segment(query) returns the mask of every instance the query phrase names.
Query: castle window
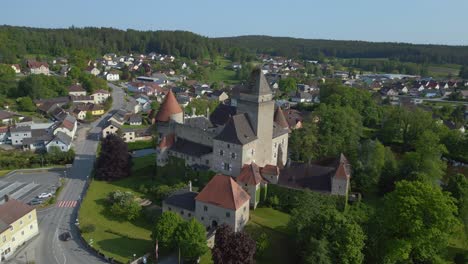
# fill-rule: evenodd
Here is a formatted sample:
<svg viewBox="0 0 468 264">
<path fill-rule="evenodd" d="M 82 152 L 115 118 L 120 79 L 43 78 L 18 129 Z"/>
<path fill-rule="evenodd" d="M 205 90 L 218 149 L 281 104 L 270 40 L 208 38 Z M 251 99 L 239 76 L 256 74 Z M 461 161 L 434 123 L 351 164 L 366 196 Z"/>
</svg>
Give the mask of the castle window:
<svg viewBox="0 0 468 264">
<path fill-rule="evenodd" d="M 223 150 L 220 150 L 219 153 L 220 156 L 223 156 L 224 152 Z"/>
<path fill-rule="evenodd" d="M 204 206 L 204 211 L 208 211 L 208 207 L 206 206 Z"/>
<path fill-rule="evenodd" d="M 224 170 L 228 171 L 232 169 L 231 164 L 227 163 L 224 163 Z"/>
<path fill-rule="evenodd" d="M 230 212 L 226 212 L 226 217 L 229 218 L 230 216 Z"/>
<path fill-rule="evenodd" d="M 180 211 L 180 214 L 183 215 L 184 215 L 184 211 Z"/>
<path fill-rule="evenodd" d="M 277 147 L 277 143 L 275 141 L 274 146 L 275 149 Z"/>
<path fill-rule="evenodd" d="M 227 144 L 227 148 L 230 148 L 230 144 Z"/>
<path fill-rule="evenodd" d="M 232 152 L 234 153 L 231 153 L 231 158 L 234 159 L 236 158 L 236 153 Z"/>
<path fill-rule="evenodd" d="M 278 157 L 277 156 L 276 152 L 275 154 L 274 152 L 274 158 Z"/>
</svg>

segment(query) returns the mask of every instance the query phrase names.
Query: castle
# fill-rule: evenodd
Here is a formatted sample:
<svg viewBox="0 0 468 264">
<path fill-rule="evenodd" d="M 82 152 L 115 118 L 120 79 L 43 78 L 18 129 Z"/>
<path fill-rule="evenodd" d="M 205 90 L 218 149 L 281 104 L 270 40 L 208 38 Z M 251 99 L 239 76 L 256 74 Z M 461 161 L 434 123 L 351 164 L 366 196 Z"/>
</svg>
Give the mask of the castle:
<svg viewBox="0 0 468 264">
<path fill-rule="evenodd" d="M 272 91 L 265 77 L 260 69 L 254 69 L 247 83 L 234 92 L 231 105 L 220 104 L 210 115 L 208 110 L 206 116 L 185 115 L 173 94 L 170 90 L 155 117 L 158 133 L 159 144 L 157 148 L 157 163 L 159 167 L 166 164 L 170 156 L 184 159 L 187 165 L 203 167 L 222 174 L 237 177 L 240 173 L 245 164 L 255 163 L 258 167 L 273 166 L 281 166 L 287 162 L 289 128 L 283 113 L 280 108 L 275 112 Z"/>
</svg>

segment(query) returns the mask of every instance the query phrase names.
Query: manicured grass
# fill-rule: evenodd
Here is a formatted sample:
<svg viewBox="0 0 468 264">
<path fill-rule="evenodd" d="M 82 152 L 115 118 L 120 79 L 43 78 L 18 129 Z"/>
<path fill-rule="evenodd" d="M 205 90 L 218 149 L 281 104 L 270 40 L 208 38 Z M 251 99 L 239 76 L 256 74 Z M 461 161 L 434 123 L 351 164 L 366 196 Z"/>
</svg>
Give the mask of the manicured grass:
<svg viewBox="0 0 468 264">
<path fill-rule="evenodd" d="M 130 151 L 145 149 L 154 148 L 155 146 L 155 140 L 151 139 L 153 140 L 142 141 L 130 142 L 127 143 L 128 149 Z"/>
<path fill-rule="evenodd" d="M 4 176 L 10 172 L 12 170 L 0 170 L 0 177 Z"/>
<path fill-rule="evenodd" d="M 108 257 L 112 257 L 117 260 L 125 263 L 133 258 L 133 254 L 140 256 L 151 251 L 152 245 L 150 237 L 151 233 L 151 224 L 142 216 L 132 221 L 123 221 L 112 216 L 108 210 L 108 206 L 106 200 L 107 195 L 111 192 L 117 190 L 135 192 L 138 196 L 142 195 L 133 189 L 124 187 L 132 178 L 122 180 L 110 183 L 102 181 L 93 181 L 83 202 L 80 210 L 79 221 L 81 226 L 91 224 L 95 225 L 95 232 L 82 234 L 86 241 L 93 239 L 93 247 L 97 249 Z"/>
<path fill-rule="evenodd" d="M 256 255 L 256 263 L 262 264 L 289 263 L 294 263 L 295 256 L 294 253 L 294 240 L 290 232 L 287 227 L 290 217 L 289 215 L 273 209 L 271 208 L 258 208 L 254 211 L 251 211 L 250 220 L 245 229 L 247 233 L 248 233 L 255 239 L 263 233 L 267 234 L 269 245 L 263 255 Z"/>
</svg>

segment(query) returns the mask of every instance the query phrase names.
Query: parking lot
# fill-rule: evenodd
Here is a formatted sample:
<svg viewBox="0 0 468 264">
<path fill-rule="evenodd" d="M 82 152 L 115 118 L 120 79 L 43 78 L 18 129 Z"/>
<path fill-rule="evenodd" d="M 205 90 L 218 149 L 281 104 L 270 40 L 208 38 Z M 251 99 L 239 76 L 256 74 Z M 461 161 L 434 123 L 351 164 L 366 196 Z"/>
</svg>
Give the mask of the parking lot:
<svg viewBox="0 0 468 264">
<path fill-rule="evenodd" d="M 28 203 L 41 193 L 47 193 L 49 192 L 54 193 L 60 182 L 59 178 L 65 176 L 65 169 L 52 169 L 50 170 L 40 170 L 32 171 L 28 170 L 16 172 L 0 179 L 0 204 L 3 204 L 5 195 L 7 195 L 11 198 L 19 200 Z"/>
</svg>

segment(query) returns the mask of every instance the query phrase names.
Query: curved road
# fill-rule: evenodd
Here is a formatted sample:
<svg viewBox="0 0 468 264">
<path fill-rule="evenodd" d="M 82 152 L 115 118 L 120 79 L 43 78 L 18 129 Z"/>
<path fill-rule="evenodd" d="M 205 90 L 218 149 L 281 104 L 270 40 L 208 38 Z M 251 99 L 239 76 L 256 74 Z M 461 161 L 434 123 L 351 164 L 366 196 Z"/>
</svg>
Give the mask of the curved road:
<svg viewBox="0 0 468 264">
<path fill-rule="evenodd" d="M 87 250 L 78 237 L 78 233 L 75 224 L 78 210 L 78 206 L 73 208 L 61 207 L 53 207 L 38 212 L 39 226 L 40 234 L 29 244 L 22 250 L 17 253 L 15 259 L 11 263 L 23 263 L 27 260 L 33 260 L 39 264 L 55 264 L 104 263 L 106 262 Z M 98 142 L 102 127 L 110 114 L 108 114 L 89 125 L 84 125 L 78 130 L 77 137 L 74 143 L 76 155 L 73 165 L 68 171 L 68 181 L 58 198 L 57 201 L 78 201 L 83 197 L 87 180 L 92 171 L 95 159 Z M 110 112 L 124 107 L 124 91 L 119 87 L 109 83 L 109 85 L 112 89 L 113 105 Z M 73 239 L 67 242 L 63 242 L 58 239 L 58 236 L 65 231 L 71 232 Z"/>
</svg>

